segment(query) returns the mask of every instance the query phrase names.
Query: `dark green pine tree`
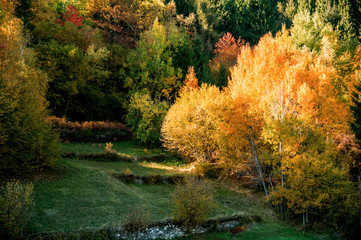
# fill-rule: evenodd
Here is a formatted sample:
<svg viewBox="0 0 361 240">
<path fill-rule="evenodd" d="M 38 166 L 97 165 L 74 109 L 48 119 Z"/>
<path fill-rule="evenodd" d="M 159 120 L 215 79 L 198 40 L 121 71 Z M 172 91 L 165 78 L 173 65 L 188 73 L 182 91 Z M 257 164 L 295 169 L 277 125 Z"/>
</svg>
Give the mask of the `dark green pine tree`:
<svg viewBox="0 0 361 240">
<path fill-rule="evenodd" d="M 247 1 L 235 0 L 221 0 L 219 4 L 222 8 L 225 32 L 229 32 L 237 38 L 240 37 L 252 45 L 257 44 L 261 37 L 269 32 L 274 34 L 281 29 L 282 22 L 281 19 L 281 15 L 278 11 L 276 1 L 270 0 L 251 0 Z"/>
<path fill-rule="evenodd" d="M 273 5 L 271 0 L 252 0 L 247 7 L 244 12 L 244 19 L 242 23 L 242 31 L 241 35 L 242 39 L 244 39 L 252 45 L 258 43 L 259 39 L 264 35 L 269 32 L 274 34 L 281 29 L 281 23 L 278 17 L 278 13 L 275 6 Z"/>
</svg>

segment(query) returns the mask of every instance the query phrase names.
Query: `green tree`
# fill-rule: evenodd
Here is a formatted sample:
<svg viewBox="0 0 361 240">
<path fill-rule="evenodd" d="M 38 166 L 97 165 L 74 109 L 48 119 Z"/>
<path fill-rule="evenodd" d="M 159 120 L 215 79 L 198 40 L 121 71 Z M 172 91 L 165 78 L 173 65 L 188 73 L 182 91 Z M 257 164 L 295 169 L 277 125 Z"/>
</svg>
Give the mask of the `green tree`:
<svg viewBox="0 0 361 240">
<path fill-rule="evenodd" d="M 132 97 L 129 105 L 127 117 L 127 123 L 131 126 L 134 133 L 135 138 L 140 141 L 140 143 L 148 147 L 160 146 L 160 131 L 162 124 L 164 118 L 168 110 L 169 106 L 166 102 L 153 101 L 149 94 L 135 93 Z"/>
<path fill-rule="evenodd" d="M 277 9 L 274 1 L 270 0 L 252 0 L 248 1 L 238 0 L 234 1 L 228 0 L 224 0 L 220 2 L 223 7 L 224 19 L 226 28 L 225 30 L 230 32 L 234 36 L 237 38 L 239 37 L 252 45 L 256 44 L 262 36 L 269 32 L 274 34 L 281 29 L 281 23 Z"/>
<path fill-rule="evenodd" d="M 279 9 L 288 20 L 292 23 L 291 32 L 296 44 L 300 46 L 306 45 L 309 49 L 319 51 L 320 49 L 322 38 L 325 36 L 330 36 L 335 34 L 338 39 L 341 40 L 341 46 L 340 51 L 347 51 L 345 50 L 354 51 L 357 43 L 356 34 L 352 17 L 352 13 L 350 1 L 346 0 L 342 1 L 320 0 L 302 0 L 298 1 L 294 0 L 289 0 L 279 5 Z"/>
<path fill-rule="evenodd" d="M 34 55 L 30 49 L 26 47 L 27 41 L 22 32 L 23 26 L 21 21 L 14 16 L 14 7 L 11 2 L 0 2 L 1 8 L 7 10 L 0 24 L 0 42 L 5 43 L 0 49 L 0 122 L 0 140 L 1 144 L 0 151 L 0 171 L 3 177 L 8 176 L 12 177 L 26 173 L 38 171 L 51 166 L 58 156 L 58 138 L 52 130 L 50 124 L 45 121 L 48 115 L 46 108 L 47 104 L 45 97 L 45 93 L 47 86 L 47 78 L 42 72 L 35 68 L 35 60 Z"/>
<path fill-rule="evenodd" d="M 182 72 L 180 68 L 175 68 L 173 64 L 173 53 L 172 48 L 174 49 L 183 41 L 182 34 L 177 28 L 165 28 L 157 19 L 154 23 L 152 28 L 142 34 L 135 51 L 129 55 L 128 61 L 130 65 L 130 75 L 127 79 L 126 86 L 130 88 L 131 92 L 146 91 L 151 97 L 153 99 L 160 101 L 165 99 L 173 101 L 180 86 L 181 82 Z"/>
<path fill-rule="evenodd" d="M 113 76 L 112 84 L 108 84 L 108 80 L 110 75 L 110 69 L 114 73 L 119 69 L 110 68 L 115 64 L 107 65 L 110 55 L 99 31 L 84 23 L 83 19 L 78 10 L 73 7 L 67 7 L 61 18 L 55 11 L 53 5 L 42 7 L 37 6 L 39 18 L 35 25 L 33 33 L 34 43 L 34 48 L 38 57 L 37 65 L 48 75 L 51 80 L 47 94 L 53 114 L 59 117 L 66 116 L 70 119 L 75 120 L 118 120 L 122 117 L 113 112 L 120 108 L 114 108 L 115 105 L 122 106 L 123 99 L 116 94 L 120 87 L 116 87 Z M 72 14 L 77 16 L 70 17 Z"/>
</svg>

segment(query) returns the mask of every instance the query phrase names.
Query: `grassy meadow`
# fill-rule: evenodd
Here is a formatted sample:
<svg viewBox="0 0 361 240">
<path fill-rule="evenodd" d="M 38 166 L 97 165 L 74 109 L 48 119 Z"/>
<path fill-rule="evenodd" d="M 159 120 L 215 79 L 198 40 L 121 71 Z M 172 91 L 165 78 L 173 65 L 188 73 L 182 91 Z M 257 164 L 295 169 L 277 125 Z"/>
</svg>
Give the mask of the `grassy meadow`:
<svg viewBox="0 0 361 240">
<path fill-rule="evenodd" d="M 180 174 L 185 175 L 192 174 L 190 166 L 182 162 L 176 165 L 174 159 L 160 163 L 144 162 L 129 163 L 125 162 L 112 162 L 90 161 L 78 159 L 63 158 L 57 162 L 53 173 L 45 174 L 34 181 L 35 203 L 35 212 L 29 227 L 32 233 L 65 232 L 89 229 L 99 229 L 110 226 L 120 226 L 124 218 L 128 215 L 131 210 L 141 206 L 148 212 L 151 221 L 162 220 L 172 218 L 172 212 L 169 200 L 170 194 L 175 190 L 173 185 L 156 185 L 126 184 L 113 177 L 112 173 L 130 173 L 140 176 L 148 176 L 155 175 L 168 176 Z M 277 215 L 268 208 L 263 199 L 263 193 L 248 189 L 240 186 L 234 182 L 211 181 L 216 207 L 209 217 L 229 216 L 234 214 L 260 215 L 264 222 L 251 224 L 243 233 L 233 235 L 227 232 L 209 233 L 198 236 L 186 237 L 181 239 L 327 239 L 331 237 L 310 233 L 305 233 L 296 227 L 291 226 L 278 219 Z M 138 147 L 132 142 L 121 142 L 114 144 L 113 148 L 118 152 L 134 156 L 150 153 L 159 153 L 161 150 L 149 151 Z M 63 152 L 69 151 L 87 153 L 97 151 L 101 152 L 101 147 L 93 149 L 98 144 L 80 144 L 63 144 Z"/>
</svg>

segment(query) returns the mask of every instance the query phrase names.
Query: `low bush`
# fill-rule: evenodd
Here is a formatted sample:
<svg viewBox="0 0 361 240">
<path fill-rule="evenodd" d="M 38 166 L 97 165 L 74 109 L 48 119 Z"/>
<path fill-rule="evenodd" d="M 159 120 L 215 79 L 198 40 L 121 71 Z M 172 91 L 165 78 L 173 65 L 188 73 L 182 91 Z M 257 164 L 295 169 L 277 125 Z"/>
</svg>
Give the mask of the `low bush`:
<svg viewBox="0 0 361 240">
<path fill-rule="evenodd" d="M 1 188 L 0 193 L 0 239 L 18 239 L 22 237 L 25 228 L 31 216 L 33 208 L 33 188 L 32 184 L 22 184 L 18 181 L 10 182 Z"/>
<path fill-rule="evenodd" d="M 101 121 L 93 122 L 85 122 L 81 123 L 77 122 L 72 122 L 68 121 L 64 118 L 60 118 L 52 116 L 46 120 L 51 123 L 53 128 L 59 132 L 60 137 L 63 141 L 74 142 L 104 142 L 115 141 L 128 140 L 131 138 L 131 134 L 124 124 L 117 122 L 105 122 Z"/>
<path fill-rule="evenodd" d="M 136 232 L 147 227 L 149 223 L 149 212 L 144 209 L 145 208 L 139 207 L 130 211 L 128 215 L 124 220 L 122 225 L 124 230 L 127 231 L 132 232 Z"/>
<path fill-rule="evenodd" d="M 213 201 L 213 197 L 210 184 L 206 180 L 202 180 L 195 178 L 188 178 L 184 180 L 184 184 L 178 184 L 173 194 L 171 194 L 171 203 L 175 220 L 187 228 L 191 228 L 204 223 L 207 218 L 211 212 L 215 207 L 215 202 Z"/>
<path fill-rule="evenodd" d="M 117 122 L 109 122 L 99 121 L 81 122 L 83 123 L 67 121 L 65 118 L 59 118 L 54 116 L 50 116 L 47 120 L 52 123 L 52 124 L 54 128 L 63 129 L 83 130 L 87 129 L 92 130 L 99 130 L 97 131 L 104 130 L 115 129 L 122 130 L 126 130 L 126 126 L 124 124 Z"/>
</svg>

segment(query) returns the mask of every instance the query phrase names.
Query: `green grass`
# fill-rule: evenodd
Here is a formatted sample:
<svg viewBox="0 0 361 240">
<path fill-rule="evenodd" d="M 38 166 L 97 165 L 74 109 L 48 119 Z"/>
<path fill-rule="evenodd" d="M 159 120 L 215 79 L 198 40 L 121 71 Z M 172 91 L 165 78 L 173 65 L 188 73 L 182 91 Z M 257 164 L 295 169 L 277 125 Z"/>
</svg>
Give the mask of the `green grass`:
<svg viewBox="0 0 361 240">
<path fill-rule="evenodd" d="M 155 149 L 148 149 L 137 145 L 135 141 L 132 140 L 130 141 L 114 142 L 112 149 L 116 150 L 119 153 L 121 153 L 131 157 L 136 156 L 146 156 L 160 154 L 165 153 L 161 148 Z M 85 154 L 104 153 L 105 149 L 106 143 L 62 143 L 62 152 L 65 153 L 69 152 L 73 152 L 81 154 Z"/>
<path fill-rule="evenodd" d="M 108 174 L 115 173 L 125 173 L 128 171 L 133 174 L 139 176 L 149 176 L 156 175 L 167 176 L 179 174 L 184 174 L 188 173 L 181 168 L 174 166 L 170 166 L 167 164 L 148 162 L 134 162 L 134 163 L 118 161 L 116 162 L 104 162 L 81 160 L 77 160 L 64 160 L 76 166 L 76 168 L 81 167 L 87 167 L 101 171 L 107 172 Z"/>
<path fill-rule="evenodd" d="M 174 191 L 174 186 L 168 185 L 149 185 L 125 184 L 109 175 L 110 171 L 118 172 L 122 167 L 133 163 L 109 163 L 95 162 L 72 159 L 64 159 L 58 162 L 58 171 L 62 172 L 60 175 L 50 180 L 38 180 L 34 182 L 35 198 L 35 215 L 30 224 L 32 231 L 36 232 L 59 231 L 72 231 L 88 227 L 93 228 L 100 228 L 106 225 L 120 225 L 122 220 L 130 210 L 138 206 L 142 206 L 149 212 L 151 220 L 159 220 L 172 217 L 169 201 L 169 195 Z M 246 198 L 247 193 L 238 191 L 220 189 L 224 186 L 216 185 L 214 195 L 218 203 L 216 210 L 212 213 L 212 217 L 217 216 L 224 216 L 242 212 L 252 214 L 256 213 L 260 209 L 264 209 L 263 202 Z M 136 167 L 132 170 L 140 174 L 146 173 L 150 174 L 159 173 L 159 170 L 153 168 L 145 165 Z M 175 174 L 168 169 L 169 173 L 162 172 L 161 174 Z M 227 200 L 223 202 L 223 196 L 227 196 Z M 244 207 L 240 207 L 243 203 L 247 203 Z"/>
<path fill-rule="evenodd" d="M 184 171 L 187 166 L 184 162 L 174 159 L 168 159 L 162 163 L 139 162 L 135 163 L 119 162 L 102 162 L 73 159 L 62 159 L 57 162 L 55 170 L 56 174 L 44 176 L 34 181 L 35 199 L 35 213 L 30 223 L 30 230 L 35 233 L 54 231 L 66 232 L 89 228 L 99 229 L 105 226 L 119 226 L 133 208 L 142 207 L 148 211 L 151 221 L 161 220 L 172 217 L 169 201 L 169 196 L 174 190 L 174 186 L 168 185 L 150 185 L 126 184 L 111 176 L 111 173 L 124 173 L 128 168 L 134 175 L 160 175 L 165 176 L 177 174 L 188 174 L 190 171 Z M 236 184 L 213 182 L 214 190 L 214 198 L 217 203 L 216 209 L 212 212 L 210 217 L 225 216 L 236 214 L 258 215 L 262 217 L 264 223 L 257 223 L 252 225 L 242 233 L 235 235 L 225 232 L 205 234 L 181 239 L 194 239 L 198 240 L 213 239 L 227 240 L 236 239 L 311 239 L 332 239 L 328 236 L 323 236 L 311 233 L 305 233 L 277 219 L 276 214 L 270 210 L 263 200 L 263 194 L 254 192 L 248 189 L 240 187 Z M 130 156 L 140 156 L 162 153 L 162 150 L 146 150 L 136 146 L 133 141 L 114 143 L 113 149 Z M 74 144 L 63 144 L 63 152 L 91 153 L 103 152 L 105 144 L 100 145 L 88 143 L 78 143 Z"/>
<path fill-rule="evenodd" d="M 34 182 L 35 198 L 35 215 L 30 224 L 30 228 L 35 232 L 60 231 L 72 231 L 87 227 L 94 228 L 100 228 L 106 225 L 120 225 L 122 217 L 126 216 L 129 210 L 137 206 L 143 206 L 150 211 L 150 218 L 154 220 L 170 217 L 168 202 L 168 196 L 172 190 L 172 186 L 163 185 L 161 186 L 156 185 L 152 186 L 125 184 L 110 176 L 107 172 L 89 165 L 83 164 L 83 161 L 64 159 L 58 163 L 61 168 L 63 173 L 58 179 L 45 181 L 39 180 Z"/>
<path fill-rule="evenodd" d="M 319 240 L 340 239 L 329 235 L 321 235 L 314 233 L 309 232 L 305 232 L 301 230 L 279 222 L 275 223 L 269 223 L 259 223 L 251 225 L 250 227 L 243 232 L 235 235 L 233 235 L 227 232 L 211 233 L 204 234 L 197 236 L 185 237 L 181 238 L 177 238 L 177 240 L 184 240 L 188 239 L 197 240 L 206 240 L 210 239 L 215 240 L 236 240 L 240 239 L 245 240 Z"/>
</svg>

